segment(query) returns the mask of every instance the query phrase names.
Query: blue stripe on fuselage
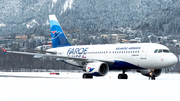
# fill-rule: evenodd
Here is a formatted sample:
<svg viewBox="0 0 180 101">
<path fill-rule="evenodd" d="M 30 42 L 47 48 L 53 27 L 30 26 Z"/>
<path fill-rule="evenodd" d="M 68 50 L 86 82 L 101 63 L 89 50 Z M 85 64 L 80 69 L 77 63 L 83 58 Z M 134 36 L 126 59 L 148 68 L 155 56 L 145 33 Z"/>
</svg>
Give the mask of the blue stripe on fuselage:
<svg viewBox="0 0 180 101">
<path fill-rule="evenodd" d="M 127 62 L 121 61 L 116 61 L 116 59 L 114 64 L 109 66 L 109 70 L 121 70 L 134 69 L 145 69 L 140 67 Z M 76 67 L 82 68 L 84 67 L 73 65 L 64 61 L 62 62 L 66 62 L 64 63 L 69 64 Z M 98 75 L 97 72 L 96 75 Z"/>
<path fill-rule="evenodd" d="M 140 67 L 127 62 L 121 61 L 116 61 L 115 59 L 115 63 L 113 65 L 109 66 L 109 70 L 119 70 L 132 69 L 144 69 Z"/>
</svg>

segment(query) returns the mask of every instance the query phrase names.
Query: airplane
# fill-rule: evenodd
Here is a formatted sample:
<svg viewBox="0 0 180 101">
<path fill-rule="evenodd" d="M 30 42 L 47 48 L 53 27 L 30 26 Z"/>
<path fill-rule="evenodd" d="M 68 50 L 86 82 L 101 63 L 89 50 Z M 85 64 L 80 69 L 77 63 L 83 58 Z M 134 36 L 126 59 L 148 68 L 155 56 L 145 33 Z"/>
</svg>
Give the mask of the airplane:
<svg viewBox="0 0 180 101">
<path fill-rule="evenodd" d="M 72 46 L 68 41 L 55 15 L 49 15 L 51 34 L 52 40 L 52 44 L 53 48 L 46 50 L 46 54 L 34 53 L 25 52 L 13 51 L 6 51 L 4 52 L 11 53 L 30 55 L 33 55 L 35 59 L 36 58 L 47 57 L 53 57 L 57 59 L 55 60 L 59 60 L 78 67 L 82 69 L 82 70 L 86 72 L 82 75 L 82 78 L 86 79 L 87 78 L 92 79 L 94 75 L 95 76 L 105 76 L 109 71 L 116 70 L 120 70 L 123 72 L 118 75 L 117 79 L 128 79 L 128 75 L 124 72 L 127 72 L 131 70 L 135 70 L 145 76 L 149 77 L 149 79 L 153 80 L 160 75 L 163 68 L 167 68 L 176 64 L 177 62 L 177 57 L 172 53 L 170 51 L 166 46 L 160 44 L 152 43 L 138 43 L 120 44 L 116 44 L 94 45 L 82 45 Z"/>
</svg>

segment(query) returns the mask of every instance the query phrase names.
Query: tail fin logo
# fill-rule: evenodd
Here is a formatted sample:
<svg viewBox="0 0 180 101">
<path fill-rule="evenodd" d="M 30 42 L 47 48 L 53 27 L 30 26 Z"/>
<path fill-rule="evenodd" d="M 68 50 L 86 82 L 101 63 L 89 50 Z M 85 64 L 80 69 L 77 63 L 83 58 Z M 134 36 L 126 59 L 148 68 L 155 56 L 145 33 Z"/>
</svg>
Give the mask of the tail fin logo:
<svg viewBox="0 0 180 101">
<path fill-rule="evenodd" d="M 54 31 L 50 31 L 54 34 L 53 35 L 52 39 L 57 39 L 55 38 L 59 37 L 60 33 L 61 34 L 63 33 L 59 31 L 60 32 Z"/>
<path fill-rule="evenodd" d="M 5 55 L 7 51 L 3 48 L 2 48 L 4 52 Z"/>
</svg>

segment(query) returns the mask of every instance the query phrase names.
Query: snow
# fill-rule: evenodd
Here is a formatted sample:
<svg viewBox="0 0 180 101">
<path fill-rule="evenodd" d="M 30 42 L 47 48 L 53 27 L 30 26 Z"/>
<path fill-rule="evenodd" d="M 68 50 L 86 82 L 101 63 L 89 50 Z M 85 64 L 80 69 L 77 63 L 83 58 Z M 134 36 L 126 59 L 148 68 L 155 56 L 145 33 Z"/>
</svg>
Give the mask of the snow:
<svg viewBox="0 0 180 101">
<path fill-rule="evenodd" d="M 126 101 L 145 101 L 143 100 L 150 101 L 154 100 L 157 101 L 179 101 L 179 94 L 180 86 L 179 88 L 180 80 L 180 74 L 162 74 L 156 81 L 149 80 L 145 77 L 140 74 L 134 73 L 127 73 L 130 79 L 126 80 L 120 80 L 116 79 L 119 72 L 110 72 L 107 76 L 103 77 L 96 77 L 93 79 L 81 79 L 82 73 L 63 72 L 58 75 L 50 75 L 50 73 L 22 73 L 0 72 L 0 99 L 3 101 L 93 101 L 91 100 L 100 101 L 121 101 L 119 100 Z M 4 77 L 8 75 L 10 77 Z M 36 76 L 38 78 L 32 78 Z"/>
<path fill-rule="evenodd" d="M 1 22 L 0 27 L 3 27 L 7 25 L 3 23 L 2 23 Z"/>
<path fill-rule="evenodd" d="M 56 5 L 57 0 L 51 0 L 53 1 L 52 4 L 52 9 L 54 6 L 55 3 Z M 51 11 L 50 9 L 49 11 Z"/>
<path fill-rule="evenodd" d="M 69 8 L 71 9 L 72 7 L 73 0 L 66 0 L 65 4 L 64 5 L 64 13 L 68 7 Z"/>
<path fill-rule="evenodd" d="M 34 28 L 32 27 L 36 24 L 39 25 L 39 24 L 34 18 L 31 22 L 26 25 L 27 28 Z"/>
<path fill-rule="evenodd" d="M 48 19 L 47 21 L 46 19 L 46 23 L 42 25 L 44 26 L 45 25 L 49 25 L 50 24 Z"/>
<path fill-rule="evenodd" d="M 51 0 L 55 3 L 58 1 L 56 0 Z"/>
</svg>

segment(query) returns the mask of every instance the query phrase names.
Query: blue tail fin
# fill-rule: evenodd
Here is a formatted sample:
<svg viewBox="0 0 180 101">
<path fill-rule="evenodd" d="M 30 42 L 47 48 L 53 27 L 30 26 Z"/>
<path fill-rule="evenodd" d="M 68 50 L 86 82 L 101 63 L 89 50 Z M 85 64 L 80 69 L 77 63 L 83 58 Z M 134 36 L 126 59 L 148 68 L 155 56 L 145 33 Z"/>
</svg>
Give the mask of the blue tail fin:
<svg viewBox="0 0 180 101">
<path fill-rule="evenodd" d="M 57 19 L 55 15 L 49 15 L 50 22 L 50 26 L 51 32 L 52 42 L 53 48 L 57 47 L 70 46 L 71 46 L 71 45 L 66 38 L 62 29 L 60 26 L 59 21 L 58 23 Z"/>
</svg>

